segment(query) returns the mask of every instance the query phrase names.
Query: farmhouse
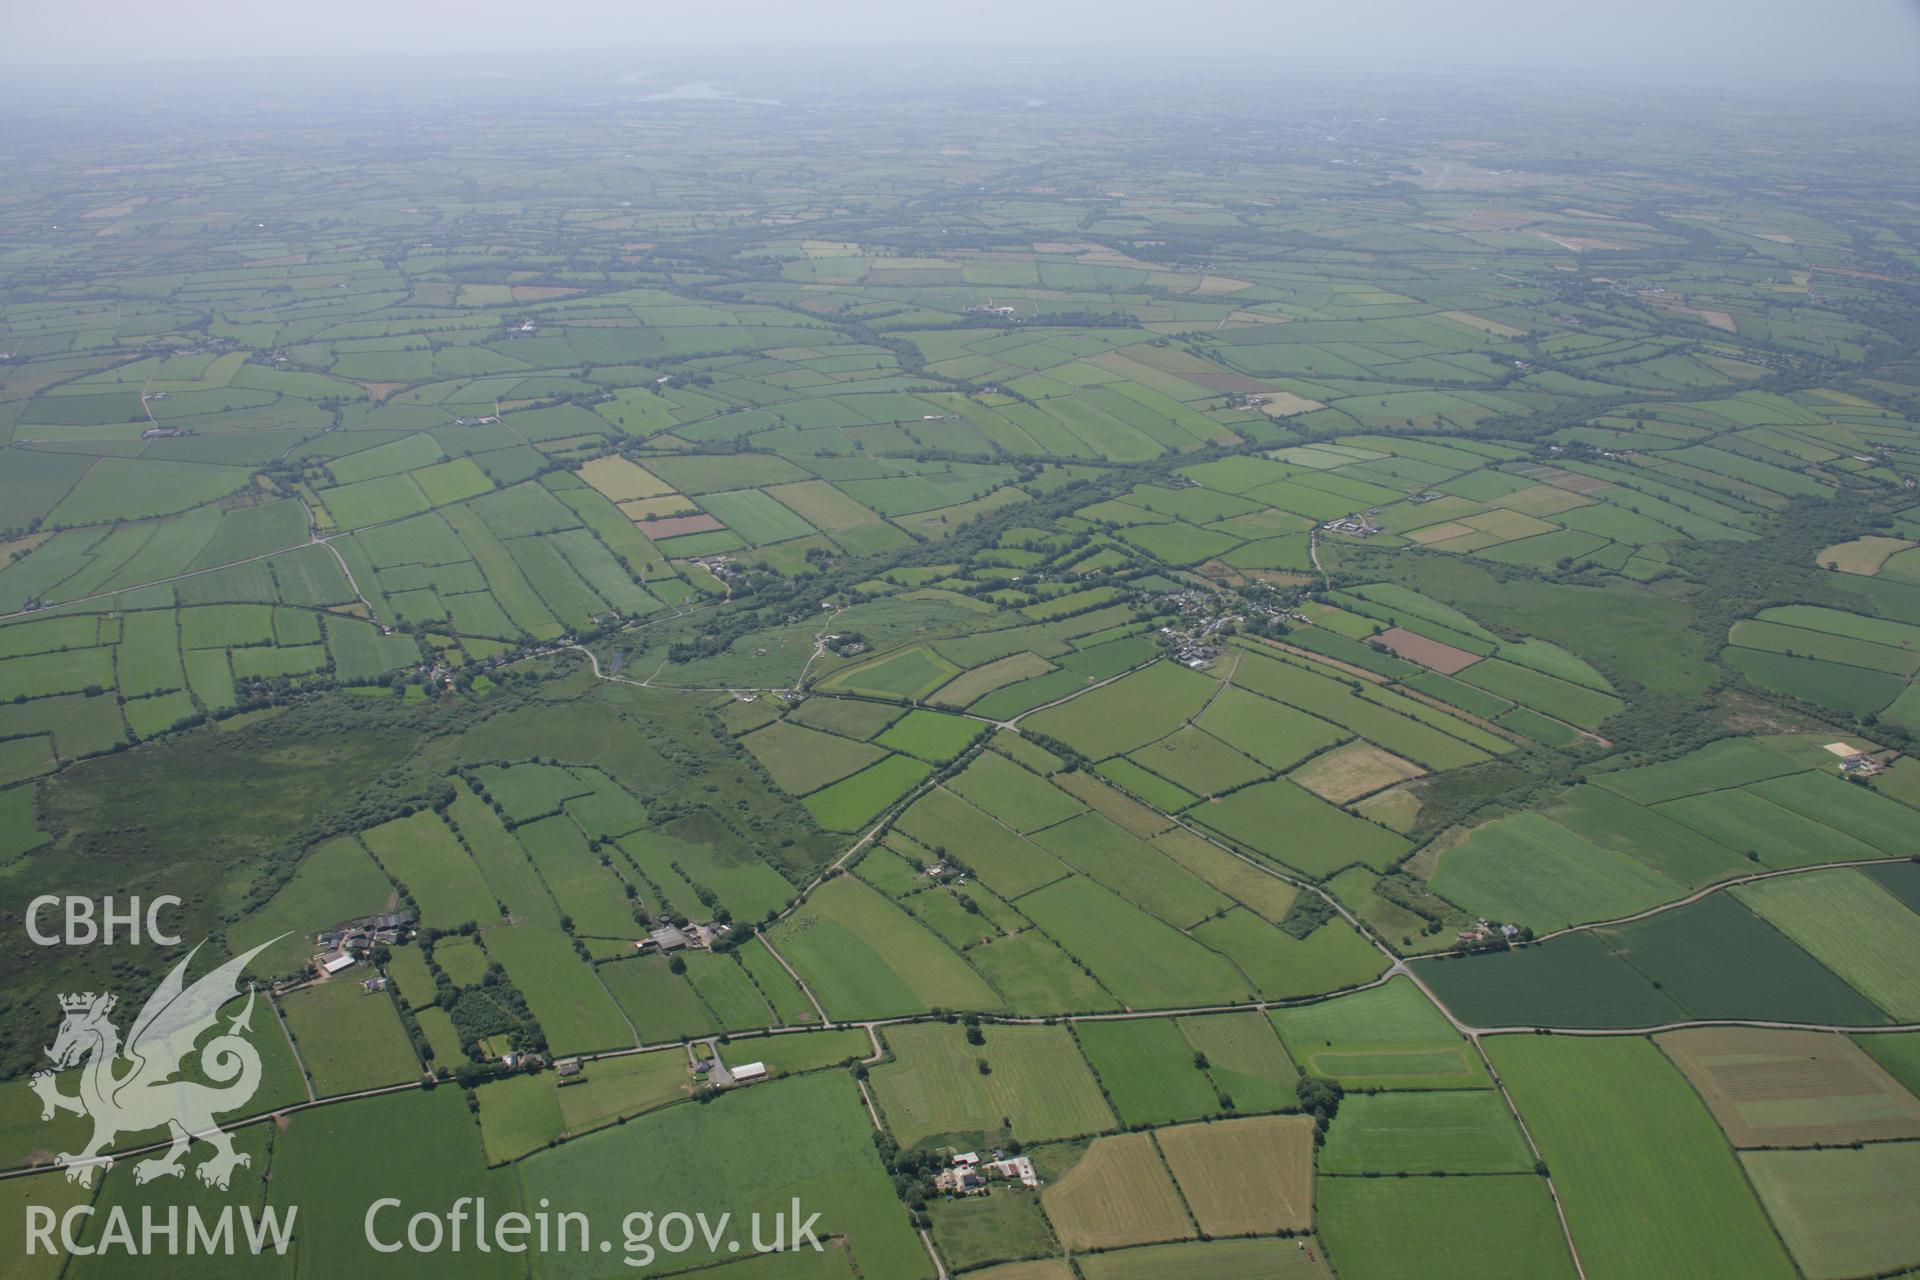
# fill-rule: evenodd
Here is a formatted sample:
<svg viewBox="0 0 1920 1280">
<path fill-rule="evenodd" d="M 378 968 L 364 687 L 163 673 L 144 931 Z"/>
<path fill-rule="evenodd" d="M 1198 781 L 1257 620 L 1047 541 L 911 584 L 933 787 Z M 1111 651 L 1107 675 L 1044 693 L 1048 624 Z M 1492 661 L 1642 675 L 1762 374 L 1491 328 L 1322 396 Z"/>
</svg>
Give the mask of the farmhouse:
<svg viewBox="0 0 1920 1280">
<path fill-rule="evenodd" d="M 1003 1157 L 987 1163 L 984 1167 L 985 1172 L 992 1177 L 1018 1181 L 1026 1187 L 1037 1187 L 1039 1183 L 1038 1176 L 1030 1158 L 1024 1155 L 1009 1157 Z"/>
<path fill-rule="evenodd" d="M 1882 772 L 1883 765 L 1870 755 L 1856 747 L 1844 742 L 1834 742 L 1825 745 L 1824 750 L 1840 759 L 1838 767 L 1842 774 L 1851 777 L 1870 777 Z"/>
<path fill-rule="evenodd" d="M 1326 523 L 1321 527 L 1326 531 L 1343 533 L 1359 537 L 1369 537 L 1380 532 L 1382 528 L 1366 517 L 1349 515 Z"/>
<path fill-rule="evenodd" d="M 972 1169 L 952 1168 L 942 1171 L 934 1177 L 935 1190 L 952 1195 L 972 1195 L 985 1193 L 985 1179 Z"/>
<path fill-rule="evenodd" d="M 635 947 L 642 952 L 659 952 L 664 953 L 684 949 L 692 945 L 692 941 L 685 932 L 671 925 L 664 925 L 651 931 L 648 936 L 635 942 Z"/>
</svg>

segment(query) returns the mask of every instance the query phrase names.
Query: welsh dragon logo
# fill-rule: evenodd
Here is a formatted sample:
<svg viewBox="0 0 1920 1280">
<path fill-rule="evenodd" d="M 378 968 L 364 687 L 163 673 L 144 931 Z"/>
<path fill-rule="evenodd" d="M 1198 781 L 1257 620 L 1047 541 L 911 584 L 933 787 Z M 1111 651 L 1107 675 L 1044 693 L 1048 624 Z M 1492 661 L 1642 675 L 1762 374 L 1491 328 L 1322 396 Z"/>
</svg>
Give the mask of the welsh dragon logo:
<svg viewBox="0 0 1920 1280">
<path fill-rule="evenodd" d="M 53 1045 L 45 1051 L 55 1066 L 35 1073 L 30 1084 L 42 1101 L 42 1121 L 62 1110 L 91 1118 L 95 1129 L 83 1150 L 55 1156 L 70 1181 L 90 1186 L 95 1167 L 111 1167 L 112 1159 L 103 1155 L 121 1132 L 140 1133 L 164 1126 L 172 1140 L 165 1151 L 134 1166 L 135 1183 L 184 1175 L 182 1160 L 195 1138 L 215 1149 L 194 1171 L 203 1183 L 226 1190 L 235 1167 L 250 1165 L 250 1157 L 237 1151 L 214 1117 L 243 1106 L 258 1088 L 262 1074 L 259 1054 L 242 1034 L 249 1029 L 256 994 L 249 987 L 245 1006 L 204 1046 L 196 1042 L 219 1021 L 219 1010 L 235 997 L 244 966 L 271 941 L 230 960 L 187 987 L 184 978 L 198 946 L 175 966 L 142 1008 L 123 1043 L 110 1018 L 116 997 L 88 992 L 59 998 L 65 1016 Z M 79 1067 L 77 1096 L 60 1094 L 55 1073 Z M 205 1083 L 180 1078 L 182 1061 L 196 1054 Z"/>
</svg>

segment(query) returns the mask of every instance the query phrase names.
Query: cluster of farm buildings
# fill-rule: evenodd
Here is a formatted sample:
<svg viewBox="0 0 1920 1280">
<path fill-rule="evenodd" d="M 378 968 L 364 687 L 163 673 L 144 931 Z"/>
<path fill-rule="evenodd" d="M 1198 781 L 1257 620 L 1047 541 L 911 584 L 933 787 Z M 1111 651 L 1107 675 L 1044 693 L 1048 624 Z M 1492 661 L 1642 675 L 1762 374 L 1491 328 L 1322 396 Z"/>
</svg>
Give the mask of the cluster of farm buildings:
<svg viewBox="0 0 1920 1280">
<path fill-rule="evenodd" d="M 1030 1188 L 1038 1187 L 1039 1179 L 1030 1158 L 1024 1155 L 1009 1156 L 1000 1151 L 994 1151 L 991 1158 L 983 1161 L 977 1153 L 967 1152 L 954 1154 L 949 1166 L 934 1177 L 937 1191 L 953 1195 L 972 1195 L 985 1193 L 989 1180 L 1011 1180 Z"/>
</svg>

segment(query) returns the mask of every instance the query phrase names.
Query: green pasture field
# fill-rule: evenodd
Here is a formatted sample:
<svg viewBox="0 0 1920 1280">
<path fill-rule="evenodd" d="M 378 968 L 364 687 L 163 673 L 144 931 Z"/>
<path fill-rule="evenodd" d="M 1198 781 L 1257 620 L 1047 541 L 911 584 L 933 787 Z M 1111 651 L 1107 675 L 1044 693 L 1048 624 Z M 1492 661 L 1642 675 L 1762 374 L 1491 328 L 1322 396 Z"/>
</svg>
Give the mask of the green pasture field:
<svg viewBox="0 0 1920 1280">
<path fill-rule="evenodd" d="M 1758 856 L 1752 860 L 1777 868 L 1878 857 L 1880 852 L 1833 825 L 1807 818 L 1744 787 L 1690 796 L 1660 804 L 1656 811 L 1733 847 Z"/>
<path fill-rule="evenodd" d="M 1704 792 L 1734 787 L 1797 771 L 1791 760 L 1746 739 L 1732 738 L 1716 742 L 1673 761 L 1631 769 L 1594 774 L 1590 781 L 1646 806 Z"/>
<path fill-rule="evenodd" d="M 1173 663 L 1163 662 L 1079 696 L 1062 705 L 1035 714 L 1024 724 L 1031 730 L 1058 739 L 1093 759 L 1130 751 L 1165 736 L 1198 713 L 1221 687 L 1216 681 Z"/>
<path fill-rule="evenodd" d="M 326 664 L 327 656 L 323 646 L 316 644 L 291 648 L 252 647 L 233 651 L 230 656 L 235 676 L 242 680 L 261 679 L 302 674 L 318 670 Z"/>
<path fill-rule="evenodd" d="M 980 722 L 916 708 L 873 740 L 879 746 L 910 755 L 934 764 L 945 764 L 959 755 L 988 728 Z"/>
<path fill-rule="evenodd" d="M 690 1096 L 692 1083 L 686 1059 L 678 1049 L 598 1059 L 586 1065 L 583 1075 L 555 1090 L 567 1133 L 577 1135 L 603 1126 L 622 1117 L 628 1117 L 681 1101 Z"/>
<path fill-rule="evenodd" d="M 929 847 L 947 847 L 992 890 L 1010 900 L 1068 874 L 1068 868 L 1039 846 L 1026 841 L 986 813 L 970 805 L 945 788 L 935 788 L 913 804 L 900 818 L 899 828 Z"/>
<path fill-rule="evenodd" d="M 924 1012 L 930 1008 L 991 1009 L 1000 1006 L 999 998 L 960 956 L 906 913 L 856 877 L 835 876 L 808 897 L 799 909 L 771 930 L 768 939 L 794 967 L 834 1017 L 885 1017 Z"/>
<path fill-rule="evenodd" d="M 646 825 L 650 815 L 645 805 L 597 770 L 578 769 L 575 775 L 594 789 L 591 794 L 565 800 L 562 807 L 570 818 L 591 838 L 608 839 L 628 834 Z"/>
<path fill-rule="evenodd" d="M 1866 843 L 1884 855 L 1909 858 L 1920 851 L 1920 834 L 1915 831 L 1911 808 L 1879 796 L 1867 788 L 1847 784 L 1836 774 L 1805 772 L 1772 779 L 1743 788 L 1748 793 Z"/>
<path fill-rule="evenodd" d="M 1920 1032 L 1890 1034 L 1858 1035 L 1854 1039 L 1879 1063 L 1913 1092 L 1920 1097 Z"/>
<path fill-rule="evenodd" d="M 1489 1038 L 1485 1046 L 1551 1171 L 1582 1262 L 1609 1274 L 1670 1273 L 1792 1277 L 1794 1270 L 1717 1127 L 1683 1077 L 1648 1043 L 1640 1039 L 1505 1036 Z"/>
<path fill-rule="evenodd" d="M 473 771 L 484 787 L 487 799 L 498 803 L 505 816 L 518 823 L 559 812 L 565 800 L 587 794 L 592 788 L 571 771 L 554 764 L 528 763 L 504 767 L 486 764 Z"/>
<path fill-rule="evenodd" d="M 781 721 L 739 739 L 783 789 L 802 796 L 881 760 L 887 753 L 880 747 L 852 741 Z"/>
<path fill-rule="evenodd" d="M 1285 1109 L 1298 1105 L 1294 1087 L 1297 1071 L 1279 1041 L 1271 1021 L 1256 1012 L 1176 1018 L 1176 1026 L 1191 1049 L 1209 1060 L 1205 1070 L 1218 1092 L 1232 1100 L 1234 1110 L 1245 1113 Z"/>
<path fill-rule="evenodd" d="M 1187 928 L 1232 905 L 1229 899 L 1146 843 L 1131 836 L 1098 814 L 1084 813 L 1036 833 L 1033 839 L 1069 866 L 1119 894 L 1137 906 L 1180 928 Z"/>
<path fill-rule="evenodd" d="M 1236 686 L 1225 689 L 1195 720 L 1195 725 L 1270 768 L 1282 771 L 1347 737 L 1344 729 Z"/>
<path fill-rule="evenodd" d="M 1760 687 L 1859 716 L 1875 713 L 1885 708 L 1908 684 L 1898 676 L 1812 658 L 1729 645 L 1721 656 Z"/>
<path fill-rule="evenodd" d="M 820 682 L 820 690 L 904 701 L 918 701 L 961 673 L 961 669 L 924 645 L 913 644 L 892 653 L 834 673 Z"/>
<path fill-rule="evenodd" d="M 438 443 L 427 434 L 416 434 L 330 460 L 326 468 L 337 484 L 348 484 L 405 471 L 439 462 L 445 455 Z"/>
<path fill-rule="evenodd" d="M 838 1066 L 851 1060 L 864 1060 L 873 1056 L 872 1045 L 863 1029 L 836 1029 L 790 1033 L 760 1037 L 735 1037 L 723 1056 L 742 1061 L 760 1060 L 772 1074 L 805 1072 Z"/>
<path fill-rule="evenodd" d="M 453 935 L 436 941 L 432 949 L 433 962 L 444 970 L 457 986 L 469 986 L 477 984 L 483 975 L 488 962 L 485 953 L 475 939 Z"/>
<path fill-rule="evenodd" d="M 1600 847 L 1538 813 L 1524 812 L 1481 827 L 1460 844 L 1443 853 L 1431 881 L 1436 892 L 1491 919 L 1529 926 L 1540 932 L 1588 921 L 1619 918 L 1684 895 L 1683 887 L 1638 860 Z"/>
<path fill-rule="evenodd" d="M 1398 704 L 1389 705 L 1373 699 L 1392 697 L 1375 689 L 1369 697 L 1360 697 L 1345 683 L 1299 666 L 1252 652 L 1244 653 L 1233 674 L 1234 684 L 1276 701 L 1283 702 L 1365 738 L 1384 749 L 1432 770 L 1458 767 L 1484 760 L 1488 752 L 1408 714 L 1402 714 Z M 1478 731 L 1453 717 L 1444 717 L 1462 733 Z M 1439 715 L 1418 703 L 1424 714 Z"/>
<path fill-rule="evenodd" d="M 1920 1020 L 1920 934 L 1914 913 L 1873 880 L 1859 871 L 1840 869 L 1761 881 L 1731 890 L 1746 905 L 1898 1021 Z"/>
<path fill-rule="evenodd" d="M 772 1010 L 749 976 L 731 954 L 698 953 L 685 957 L 686 978 L 699 996 L 712 1011 L 722 1027 L 732 1030 L 770 1026 L 774 1021 Z"/>
<path fill-rule="evenodd" d="M 1129 759 L 1199 796 L 1209 796 L 1240 787 L 1270 776 L 1271 771 L 1214 737 L 1197 728 L 1188 726 L 1133 752 Z"/>
<path fill-rule="evenodd" d="M 812 480 L 768 487 L 765 492 L 811 525 L 829 532 L 841 531 L 873 523 L 878 519 L 876 513 L 849 498 L 839 490 L 824 481 Z"/>
<path fill-rule="evenodd" d="M 984 1045 L 970 1046 L 957 1026 L 930 1024 L 889 1028 L 884 1037 L 894 1059 L 872 1070 L 871 1086 L 891 1132 L 902 1145 L 912 1146 L 943 1135 L 977 1135 L 990 1145 L 1003 1145 L 1010 1137 L 1027 1144 L 1113 1130 L 1116 1120 L 1066 1027 L 983 1027 Z M 977 1071 L 977 1060 L 987 1061 L 990 1074 Z"/>
<path fill-rule="evenodd" d="M 285 1021 L 312 1082 L 315 1093 L 322 1096 L 417 1080 L 422 1072 L 391 999 L 384 993 L 366 993 L 351 970 L 334 979 L 289 993 L 279 999 Z"/>
<path fill-rule="evenodd" d="M 1196 1119 L 1223 1111 L 1214 1083 L 1196 1060 L 1196 1051 L 1172 1019 L 1146 1019 L 1142 1020 L 1080 1021 L 1073 1030 L 1122 1123 L 1131 1127 Z"/>
<path fill-rule="evenodd" d="M 359 529 L 399 519 L 428 510 L 433 505 L 410 475 L 404 473 L 352 483 L 321 491 L 322 500 L 336 528 L 344 530 Z"/>
<path fill-rule="evenodd" d="M 424 955 L 418 947 L 403 946 L 391 950 L 386 968 L 386 975 L 396 986 L 403 1003 L 410 1008 L 420 1008 L 434 1003 L 435 985 Z"/>
<path fill-rule="evenodd" d="M 1060 823 L 1084 811 L 1084 804 L 998 753 L 981 753 L 966 769 L 946 784 L 950 790 L 1015 831 L 1029 833 Z"/>
<path fill-rule="evenodd" d="M 732 491 L 706 494 L 699 499 L 701 506 L 749 543 L 756 546 L 809 535 L 815 532 L 814 527 L 790 509 L 758 489 L 740 489 Z"/>
<path fill-rule="evenodd" d="M 1053 664 L 1035 653 L 1024 651 L 977 666 L 944 684 L 929 699 L 939 705 L 956 708 L 967 708 L 998 689 L 1046 674 L 1053 669 Z"/>
<path fill-rule="evenodd" d="M 488 1164 L 497 1165 L 513 1161 L 542 1148 L 561 1135 L 566 1127 L 559 1106 L 558 1093 L 550 1076 L 542 1075 L 518 1075 L 485 1084 L 473 1092 L 479 1104 L 479 1126 Z"/>
<path fill-rule="evenodd" d="M 1546 943 L 1498 953 L 1420 962 L 1422 979 L 1462 1022 L 1478 1026 L 1526 1025 L 1628 1027 L 1659 1025 L 1684 1019 L 1684 1012 L 1660 989 L 1588 931 L 1558 937 Z"/>
<path fill-rule="evenodd" d="M 5 861 L 41 846 L 50 837 L 38 826 L 36 793 L 33 787 L 18 787 L 0 792 L 0 861 Z"/>
<path fill-rule="evenodd" d="M 1020 897 L 1014 905 L 1066 951 L 1086 966 L 1100 983 L 1129 1006 L 1144 1009 L 1191 1006 L 1246 998 L 1247 981 L 1227 959 L 1148 915 L 1100 885 L 1075 874 Z"/>
<path fill-rule="evenodd" d="M 392 1257 L 372 1250 L 367 1241 L 365 1218 L 372 1201 L 382 1195 L 420 1203 L 479 1196 L 505 1213 L 521 1207 L 520 1193 L 509 1171 L 487 1171 L 480 1133 L 458 1089 L 442 1088 L 429 1091 L 412 1091 L 299 1113 L 287 1118 L 274 1137 L 267 1201 L 285 1211 L 299 1205 L 292 1264 L 300 1274 L 341 1274 L 378 1269 Z M 389 1148 L 379 1160 L 379 1190 L 342 1195 L 339 1185 L 340 1170 L 364 1162 L 367 1134 L 381 1134 Z M 462 1270 L 479 1278 L 520 1276 L 520 1260 L 499 1252 L 486 1255 L 465 1251 Z M 386 1240 L 405 1237 L 405 1215 L 376 1218 L 377 1235 Z"/>
<path fill-rule="evenodd" d="M 46 515 L 49 525 L 81 525 L 165 515 L 203 505 L 238 489 L 248 481 L 248 472 L 242 468 L 148 459 L 139 460 L 107 457 L 96 462 Z"/>
<path fill-rule="evenodd" d="M 1114 1008 L 1119 1001 L 1078 965 L 1058 945 L 1037 929 L 1030 928 L 969 949 L 966 958 L 1000 993 L 1010 1011 L 1022 1015 L 1043 1015 Z"/>
<path fill-rule="evenodd" d="M 907 838 L 889 836 L 894 845 L 908 849 L 907 853 L 897 852 L 895 847 L 879 845 L 868 848 L 855 865 L 856 874 L 882 892 L 895 899 L 905 898 L 927 888 L 929 883 L 922 868 L 926 862 L 917 851 L 918 847 Z"/>
<path fill-rule="evenodd" d="M 1920 1217 L 1914 1213 L 1912 1188 L 1920 1183 L 1920 1143 L 1882 1143 L 1855 1150 L 1745 1152 L 1740 1160 L 1774 1223 L 1805 1275 L 1822 1280 L 1889 1272 L 1908 1266 L 1920 1252 Z"/>
<path fill-rule="evenodd" d="M 489 589 L 508 618 L 525 633 L 537 639 L 552 639 L 561 634 L 561 627 L 514 560 L 507 548 L 469 505 L 456 505 L 441 512 L 483 573 Z"/>
<path fill-rule="evenodd" d="M 846 1235 L 855 1254 L 875 1273 L 907 1280 L 932 1275 L 932 1266 L 873 1153 L 870 1120 L 851 1081 L 835 1072 L 776 1081 L 729 1093 L 705 1107 L 672 1107 L 531 1157 L 518 1166 L 519 1183 L 527 1200 L 572 1205 L 592 1219 L 618 1223 L 635 1203 L 706 1205 L 708 1214 L 784 1210 L 795 1193 L 820 1217 L 818 1232 Z M 554 1254 L 543 1259 L 542 1274 L 562 1278 L 598 1276 L 604 1265 L 597 1256 Z M 651 1267 L 628 1268 L 643 1276 L 715 1259 L 703 1246 L 683 1255 L 661 1255 Z M 650 1158 L 664 1150 L 702 1150 L 711 1158 L 686 1164 Z M 767 1151 L 784 1152 L 780 1161 L 764 1160 Z"/>
<path fill-rule="evenodd" d="M 699 494 L 806 481 L 811 478 L 792 463 L 778 457 L 754 454 L 649 457 L 645 467 L 675 489 L 684 493 Z"/>
<path fill-rule="evenodd" d="M 903 712 L 898 705 L 853 699 L 853 698 L 809 697 L 785 716 L 788 723 L 862 741 L 868 741 L 889 725 L 902 718 Z M 763 700 L 759 704 L 777 712 L 780 704 Z"/>
<path fill-rule="evenodd" d="M 1344 1099 L 1330 1129 L 1318 1164 L 1323 1172 L 1347 1174 L 1390 1173 L 1502 1173 L 1531 1171 L 1534 1158 L 1502 1095 L 1493 1090 L 1429 1090 L 1358 1095 Z"/>
<path fill-rule="evenodd" d="M 907 793 L 931 772 L 930 767 L 906 756 L 891 755 L 872 766 L 806 796 L 803 804 L 824 829 L 835 831 L 852 832 L 862 827 Z"/>
<path fill-rule="evenodd" d="M 1836 634 L 1824 628 L 1817 630 L 1766 619 L 1747 619 L 1735 623 L 1727 634 L 1730 644 L 1762 651 L 1796 653 L 1818 660 L 1858 667 L 1903 677 L 1912 675 L 1920 659 L 1910 651 L 1912 629 L 1895 623 L 1880 623 L 1881 628 L 1899 633 L 1895 638 L 1907 645 L 1879 643 L 1856 634 L 1863 628 L 1850 628 L 1848 634 Z M 1805 610 L 1809 613 L 1826 615 L 1822 610 Z M 1775 616 L 1784 611 L 1770 610 L 1766 612 Z"/>
<path fill-rule="evenodd" d="M 1324 876 L 1356 861 L 1386 871 L 1411 848 L 1406 839 L 1395 832 L 1350 815 L 1287 780 L 1276 780 L 1256 784 L 1194 808 L 1187 817 L 1270 859 L 1315 876 Z"/>
<path fill-rule="evenodd" d="M 1003 936 L 1001 927 L 980 904 L 989 902 L 993 913 L 1013 923 L 1020 919 L 1011 909 L 984 892 L 969 892 L 942 886 L 929 889 L 905 899 L 906 908 L 951 945 L 964 950 Z M 977 911 L 968 911 L 963 903 L 973 903 Z"/>
<path fill-rule="evenodd" d="M 417 644 L 406 635 L 383 635 L 372 626 L 329 615 L 325 624 L 325 632 L 337 678 L 348 681 L 370 679 L 398 668 L 419 663 L 420 653 Z M 187 658 L 189 682 L 204 702 L 209 697 L 202 683 L 201 669 L 194 664 L 198 654 L 188 653 Z M 214 689 L 220 690 L 220 673 L 218 668 L 211 673 Z M 230 678 L 225 684 L 225 697 L 228 704 L 232 701 Z M 218 654 L 210 656 L 216 668 L 225 667 Z"/>
<path fill-rule="evenodd" d="M 115 677 L 113 647 L 99 647 L 11 658 L 0 662 L 0 700 L 28 699 L 81 691 L 91 687 L 102 689 L 112 687 Z"/>
<path fill-rule="evenodd" d="M 626 958 L 595 966 L 599 982 L 610 992 L 644 1044 L 655 1045 L 713 1034 L 721 1028 L 720 1020 L 685 976 L 672 973 L 667 958 L 657 955 Z"/>
<path fill-rule="evenodd" d="M 116 650 L 116 684 L 123 697 L 134 697 L 147 693 L 183 689 L 186 683 L 179 652 L 179 636 L 175 614 L 159 611 L 131 612 L 124 617 L 122 639 Z M 93 620 L 86 618 L 90 630 Z"/>
<path fill-rule="evenodd" d="M 1377 976 L 1386 963 L 1380 952 L 1351 927 L 1337 920 L 1322 925 L 1304 939 L 1297 939 L 1238 906 L 1193 928 L 1193 937 L 1234 961 L 1264 998 L 1284 998 L 1310 995 L 1354 986 Z"/>
<path fill-rule="evenodd" d="M 588 964 L 576 955 L 567 936 L 552 928 L 530 924 L 521 924 L 489 930 L 482 938 L 489 955 L 501 964 L 516 987 L 520 989 L 553 1050 L 559 1054 L 632 1046 L 635 1034 Z"/>
<path fill-rule="evenodd" d="M 1472 1280 L 1484 1274 L 1484 1257 L 1496 1255 L 1522 1275 L 1566 1278 L 1576 1274 L 1545 1181 L 1528 1174 L 1491 1177 L 1410 1178 L 1323 1177 L 1317 1185 L 1318 1225 L 1329 1258 L 1354 1280 L 1416 1275 L 1428 1280 Z"/>
<path fill-rule="evenodd" d="M 1527 705 L 1554 717 L 1590 729 L 1596 728 L 1625 705 L 1619 698 L 1494 658 L 1475 663 L 1457 676 L 1463 682 Z"/>
<path fill-rule="evenodd" d="M 1540 809 L 1542 815 L 1594 845 L 1628 855 L 1679 884 L 1693 889 L 1751 871 L 1743 853 L 1605 788 L 1581 784 Z"/>
<path fill-rule="evenodd" d="M 1490 1084 L 1479 1057 L 1410 981 L 1395 977 L 1379 987 L 1319 1003 L 1274 1011 L 1271 1017 L 1291 1057 L 1306 1073 L 1336 1079 L 1350 1088 L 1482 1088 Z"/>
<path fill-rule="evenodd" d="M 1155 837 L 1173 828 L 1173 819 L 1113 789 L 1088 772 L 1076 770 L 1069 773 L 1054 773 L 1050 779 L 1055 785 L 1084 804 L 1091 804 L 1093 811 L 1130 834 L 1142 837 Z M 1046 766 L 1047 762 L 1035 757 L 1034 766 Z"/>
<path fill-rule="evenodd" d="M 110 1214 L 124 1213 L 130 1223 L 141 1223 L 143 1210 L 159 1223 L 183 1211 L 217 1219 L 227 1193 L 203 1183 L 189 1171 L 178 1178 L 162 1178 L 142 1184 L 136 1182 L 138 1166 L 127 1162 L 107 1172 L 94 1199 L 94 1217 L 76 1221 L 78 1250 L 68 1258 L 67 1273 L 83 1276 L 124 1276 L 155 1264 L 133 1261 L 106 1232 Z M 236 1153 L 250 1162 L 235 1172 L 236 1181 L 256 1170 L 265 1171 L 270 1168 L 273 1133 L 271 1125 L 257 1125 L 236 1131 L 231 1140 Z M 202 1260 L 199 1265 L 210 1270 L 209 1261 L 219 1268 L 214 1274 L 243 1274 L 241 1268 L 253 1260 L 243 1249 L 235 1256 Z M 184 1169 L 191 1170 L 196 1155 L 211 1154 L 209 1150 L 186 1155 Z M 35 1201 L 59 1200 L 55 1195 L 34 1196 Z M 34 1253 L 44 1257 L 48 1250 L 43 1243 Z M 22 1247 L 21 1261 L 32 1262 Z M 236 1238 L 244 1235 L 236 1226 Z"/>
<path fill-rule="evenodd" d="M 422 924 L 450 929 L 468 921 L 487 926 L 499 920 L 500 907 L 476 865 L 437 814 L 427 811 L 364 831 L 361 840 L 393 879 L 408 890 L 421 907 Z"/>
<path fill-rule="evenodd" d="M 456 797 L 447 810 L 447 818 L 458 831 L 488 886 L 516 921 L 558 927 L 560 912 L 520 844 L 488 805 L 462 781 L 455 784 Z"/>
<path fill-rule="evenodd" d="M 934 1241 L 951 1267 L 968 1267 L 1003 1260 L 1047 1255 L 1058 1249 L 1036 1195 L 1017 1186 L 1004 1185 L 988 1195 L 935 1200 L 928 1207 Z"/>
<path fill-rule="evenodd" d="M 1869 1026 L 1885 1018 L 1879 1009 L 1772 925 L 1753 914 L 1731 893 L 1716 893 L 1696 903 L 1626 925 L 1597 931 L 1603 941 L 1694 1018 L 1740 1018 Z"/>
<path fill-rule="evenodd" d="M 1114 757 L 1095 766 L 1097 772 L 1104 778 L 1159 809 L 1168 812 L 1178 812 L 1198 802 L 1200 798 L 1155 773 L 1149 771 L 1127 757 Z"/>
<path fill-rule="evenodd" d="M 427 1042 L 428 1065 L 437 1069 L 443 1067 L 451 1069 L 464 1060 L 459 1032 L 446 1011 L 436 1006 L 414 1010 L 414 1015 Z"/>
</svg>

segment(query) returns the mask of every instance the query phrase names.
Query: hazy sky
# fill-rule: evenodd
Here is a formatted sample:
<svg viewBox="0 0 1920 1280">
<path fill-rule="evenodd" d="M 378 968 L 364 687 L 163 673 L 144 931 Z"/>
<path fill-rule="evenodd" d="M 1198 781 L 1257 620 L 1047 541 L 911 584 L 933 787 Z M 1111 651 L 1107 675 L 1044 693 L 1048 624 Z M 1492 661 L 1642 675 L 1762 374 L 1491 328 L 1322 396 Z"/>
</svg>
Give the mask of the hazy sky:
<svg viewBox="0 0 1920 1280">
<path fill-rule="evenodd" d="M 704 0 L 327 0 L 311 5 L 267 5 L 255 0 L 110 0 L 65 4 L 0 0 L 0 61 L 18 65 L 250 58 L 635 49 L 702 44 L 782 44 L 801 57 L 879 44 L 909 45 L 925 55 L 986 46 L 1005 53 L 1050 52 L 1110 55 L 1116 46 L 1272 66 L 1314 64 L 1565 70 L 1648 75 L 1665 79 L 1774 77 L 1803 81 L 1920 80 L 1920 0 L 1292 0 Z"/>
</svg>

